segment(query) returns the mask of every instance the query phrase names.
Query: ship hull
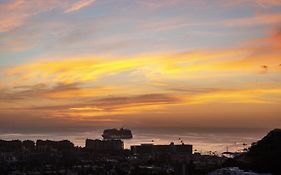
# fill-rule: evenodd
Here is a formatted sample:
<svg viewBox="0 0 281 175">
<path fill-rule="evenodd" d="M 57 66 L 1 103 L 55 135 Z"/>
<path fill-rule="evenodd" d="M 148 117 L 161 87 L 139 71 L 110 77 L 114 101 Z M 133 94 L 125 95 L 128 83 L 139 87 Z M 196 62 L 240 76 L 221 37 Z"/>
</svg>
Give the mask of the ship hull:
<svg viewBox="0 0 281 175">
<path fill-rule="evenodd" d="M 103 134 L 102 135 L 103 139 L 132 139 L 133 137 L 131 130 L 127 129 L 120 128 L 122 129 L 110 129 L 104 130 Z"/>
<path fill-rule="evenodd" d="M 110 136 L 102 135 L 103 139 L 132 139 L 132 136 Z"/>
</svg>

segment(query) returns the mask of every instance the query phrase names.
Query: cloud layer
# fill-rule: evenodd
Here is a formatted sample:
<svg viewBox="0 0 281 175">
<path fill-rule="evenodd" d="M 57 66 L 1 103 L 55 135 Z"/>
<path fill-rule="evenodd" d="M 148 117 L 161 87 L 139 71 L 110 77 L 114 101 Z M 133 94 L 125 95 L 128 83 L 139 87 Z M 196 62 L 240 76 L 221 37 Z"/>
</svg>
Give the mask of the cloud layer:
<svg viewBox="0 0 281 175">
<path fill-rule="evenodd" d="M 52 130 L 61 131 L 66 130 L 85 131 L 93 127 L 108 126 L 161 127 L 258 127 L 275 127 L 281 125 L 280 115 L 281 93 L 281 44 L 280 30 L 281 14 L 281 2 L 274 0 L 257 0 L 235 1 L 217 0 L 211 3 L 206 0 L 195 1 L 173 0 L 154 1 L 148 0 L 126 0 L 122 1 L 108 0 L 62 0 L 36 1 L 13 0 L 0 2 L 0 127 L 4 132 L 45 131 Z"/>
</svg>

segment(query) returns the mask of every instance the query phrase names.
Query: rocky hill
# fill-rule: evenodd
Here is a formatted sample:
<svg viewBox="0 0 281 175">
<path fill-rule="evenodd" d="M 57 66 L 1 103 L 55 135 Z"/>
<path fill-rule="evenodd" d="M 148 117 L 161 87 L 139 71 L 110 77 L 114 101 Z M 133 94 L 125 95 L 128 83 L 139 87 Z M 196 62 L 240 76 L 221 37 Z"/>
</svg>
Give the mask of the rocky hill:
<svg viewBox="0 0 281 175">
<path fill-rule="evenodd" d="M 233 159 L 228 160 L 225 164 L 225 166 L 238 166 L 243 169 L 254 170 L 254 171 L 271 173 L 280 175 L 281 173 L 281 129 L 274 129 L 269 132 L 265 137 L 258 141 L 252 144 L 252 145 L 248 150 L 247 152 L 240 155 Z"/>
<path fill-rule="evenodd" d="M 249 149 L 245 156 L 251 160 L 252 167 L 258 170 L 264 171 L 277 172 L 281 173 L 281 129 L 275 129 L 271 131 L 266 135 L 266 136 L 259 141 L 253 144 Z"/>
</svg>

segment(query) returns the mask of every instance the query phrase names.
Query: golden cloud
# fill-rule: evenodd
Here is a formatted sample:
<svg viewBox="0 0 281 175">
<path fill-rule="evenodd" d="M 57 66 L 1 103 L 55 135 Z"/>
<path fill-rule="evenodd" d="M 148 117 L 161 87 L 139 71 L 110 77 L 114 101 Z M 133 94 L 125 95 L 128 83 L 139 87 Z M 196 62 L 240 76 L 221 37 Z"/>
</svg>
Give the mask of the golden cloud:
<svg viewBox="0 0 281 175">
<path fill-rule="evenodd" d="M 273 25 L 280 24 L 281 20 L 281 13 L 270 13 L 268 14 L 258 14 L 255 16 L 248 17 L 235 19 L 227 20 L 225 21 L 225 25 L 230 26 L 247 26 L 264 25 Z"/>
<path fill-rule="evenodd" d="M 94 0 L 79 0 L 79 1 L 73 4 L 69 7 L 64 10 L 65 13 L 68 13 L 72 12 L 77 11 L 90 5 L 94 2 L 96 1 Z"/>
</svg>

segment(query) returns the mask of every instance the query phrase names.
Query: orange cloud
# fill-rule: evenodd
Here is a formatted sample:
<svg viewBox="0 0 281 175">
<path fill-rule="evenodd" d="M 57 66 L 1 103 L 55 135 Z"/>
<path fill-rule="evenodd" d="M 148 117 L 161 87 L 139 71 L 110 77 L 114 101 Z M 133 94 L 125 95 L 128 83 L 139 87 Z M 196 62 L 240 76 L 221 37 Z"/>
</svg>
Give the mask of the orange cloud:
<svg viewBox="0 0 281 175">
<path fill-rule="evenodd" d="M 234 48 L 196 50 L 189 52 L 174 54 L 147 55 L 123 58 L 98 58 L 94 56 L 90 57 L 61 59 L 57 61 L 36 61 L 6 69 L 1 84 L 6 85 L 6 92 L 0 94 L 2 110 L 15 110 L 14 108 L 31 111 L 38 110 L 55 117 L 88 118 L 139 114 L 149 111 L 162 111 L 171 112 L 174 106 L 207 105 L 211 103 L 217 103 L 222 105 L 231 103 L 244 104 L 279 104 L 281 93 L 278 83 L 270 79 L 278 76 L 280 72 L 280 66 L 279 33 L 277 32 L 270 36 L 253 41 L 243 46 Z M 248 86 L 242 83 L 252 83 L 247 77 L 254 81 L 259 78 L 259 73 L 264 67 L 271 78 L 262 77 L 262 83 L 268 83 L 262 88 L 255 85 Z M 196 87 L 205 87 L 205 90 L 184 88 L 175 90 L 174 86 L 178 81 L 186 85 L 192 84 Z M 36 86 L 20 90 L 7 88 L 15 86 L 22 87 L 42 83 L 49 85 Z M 154 85 L 159 82 L 168 86 Z M 210 81 L 218 81 L 212 85 Z M 224 81 L 219 82 L 222 76 Z"/>
<path fill-rule="evenodd" d="M 84 118 L 85 117 L 89 118 L 93 117 L 102 116 L 109 116 L 116 115 L 129 114 L 140 113 L 144 111 L 150 111 L 163 108 L 168 105 L 176 104 L 179 103 L 179 99 L 168 94 L 142 94 L 144 95 L 124 96 L 102 97 L 98 98 L 100 99 L 92 98 L 94 100 L 84 99 L 78 102 L 73 96 L 71 104 L 66 104 L 69 102 L 67 101 L 63 104 L 59 104 L 50 106 L 47 104 L 41 104 L 36 106 L 24 107 L 18 108 L 18 110 L 22 110 L 33 111 L 37 110 L 46 112 L 51 116 L 66 116 L 79 118 L 80 117 Z"/>
<path fill-rule="evenodd" d="M 42 97 L 52 98 L 56 99 L 63 98 L 76 98 L 91 97 L 95 97 L 103 95 L 107 93 L 111 93 L 113 89 L 114 88 L 108 88 L 104 87 L 102 88 L 80 88 L 62 89 L 58 89 L 52 90 L 42 94 Z"/>
<path fill-rule="evenodd" d="M 49 87 L 45 84 L 40 84 L 32 86 L 14 87 L 15 88 L 9 90 L 5 89 L 3 89 L 0 93 L 0 99 L 7 102 L 7 101 L 11 101 L 31 99 L 39 98 L 46 99 L 52 99 L 56 100 L 63 99 L 67 99 L 72 98 L 70 99 L 92 98 L 96 98 L 104 95 L 105 94 L 109 94 L 120 90 L 120 88 L 110 87 L 81 87 L 80 88 L 78 84 L 59 84 L 53 87 Z"/>
<path fill-rule="evenodd" d="M 148 56 L 143 56 L 127 58 L 112 59 L 90 58 L 68 59 L 57 61 L 39 61 L 34 63 L 26 64 L 10 68 L 6 70 L 7 77 L 10 81 L 20 85 L 31 84 L 38 84 L 47 81 L 58 83 L 67 83 L 100 81 L 101 78 L 105 78 L 109 79 L 111 76 L 121 74 L 125 72 L 131 72 L 132 76 L 137 76 L 145 78 L 149 81 L 171 79 L 193 79 L 209 76 L 215 77 L 224 74 L 224 76 L 233 76 L 233 71 L 240 73 L 252 73 L 254 74 L 260 72 L 261 66 L 264 65 L 271 67 L 270 71 L 274 72 L 279 71 L 280 58 L 281 52 L 270 45 L 266 45 L 257 43 L 250 47 L 221 49 L 205 50 L 200 50 L 192 52 L 179 54 L 172 54 Z"/>
<path fill-rule="evenodd" d="M 48 11 L 62 5 L 62 1 L 60 2 L 55 0 L 41 1 L 31 0 L 27 1 L 23 0 L 11 0 L 13 1 L 9 1 L 0 4 L 0 32 L 6 32 L 21 26 L 25 23 L 27 19 L 31 17 L 40 13 Z"/>
<path fill-rule="evenodd" d="M 77 11 L 88 6 L 95 1 L 93 0 L 77 0 L 73 3 L 70 1 L 60 0 L 62 1 L 52 0 L 48 0 L 44 1 L 38 0 L 12 0 L 4 3 L 0 3 L 0 32 L 7 32 L 14 29 L 19 27 L 25 25 L 30 18 L 39 14 L 45 12 L 55 9 L 64 9 L 64 12 L 67 13 Z"/>
<path fill-rule="evenodd" d="M 64 11 L 65 13 L 69 13 L 72 12 L 77 11 L 90 5 L 94 2 L 96 1 L 94 0 L 79 0 L 79 1 L 73 4 L 69 7 L 67 7 Z"/>
<path fill-rule="evenodd" d="M 249 5 L 254 6 L 252 5 L 256 6 L 257 5 L 259 7 L 265 8 L 269 8 L 277 6 L 280 6 L 281 4 L 280 0 L 237 0 L 233 1 L 226 1 L 225 3 L 228 5 L 236 6 L 239 5 Z"/>
<path fill-rule="evenodd" d="M 253 103 L 251 104 L 260 103 L 264 104 L 271 103 L 277 103 L 277 104 L 281 102 L 280 100 L 272 100 L 271 95 L 276 96 L 281 96 L 281 88 L 276 88 L 278 89 L 260 89 L 230 90 L 224 90 L 206 93 L 198 94 L 191 97 L 187 97 L 186 101 L 190 104 L 197 104 L 218 103 L 222 104 L 231 103 L 240 103 L 244 104 L 245 102 L 246 104 Z"/>
<path fill-rule="evenodd" d="M 247 26 L 264 25 L 276 25 L 280 24 L 281 20 L 281 13 L 270 13 L 268 14 L 257 14 L 256 16 L 240 18 L 236 19 L 226 20 L 224 23 L 225 25 L 230 26 Z"/>
<path fill-rule="evenodd" d="M 56 82 L 67 83 L 73 83 L 83 81 L 88 81 L 95 80 L 102 76 L 119 73 L 124 71 L 133 69 L 144 64 L 145 60 L 137 59 L 103 61 L 99 59 L 92 59 L 87 58 L 83 59 L 77 59 L 57 61 L 42 62 L 31 64 L 24 65 L 17 67 L 9 69 L 6 73 L 10 76 L 15 76 L 20 77 L 21 80 L 26 81 L 30 81 L 28 80 L 34 81 L 42 79 Z"/>
<path fill-rule="evenodd" d="M 269 37 L 266 37 L 258 40 L 258 42 L 263 42 L 278 50 L 281 50 L 281 28 L 278 28 L 276 29 L 271 32 Z"/>
<path fill-rule="evenodd" d="M 281 1 L 279 0 L 254 0 L 256 3 L 262 6 L 276 6 L 281 5 Z"/>
</svg>

